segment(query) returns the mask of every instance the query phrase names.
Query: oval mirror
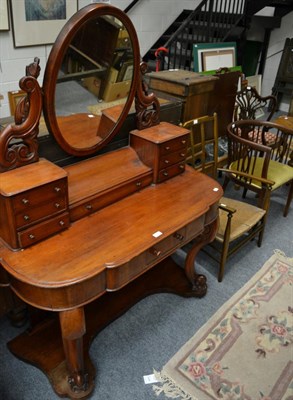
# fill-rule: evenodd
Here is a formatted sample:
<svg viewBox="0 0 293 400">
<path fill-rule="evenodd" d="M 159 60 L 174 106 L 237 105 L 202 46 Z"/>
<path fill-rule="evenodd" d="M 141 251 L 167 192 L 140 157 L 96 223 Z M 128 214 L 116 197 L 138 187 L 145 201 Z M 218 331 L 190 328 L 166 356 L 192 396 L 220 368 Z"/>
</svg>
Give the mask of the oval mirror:
<svg viewBox="0 0 293 400">
<path fill-rule="evenodd" d="M 48 128 L 64 151 L 77 156 L 83 156 L 95 153 L 111 140 L 118 131 L 126 117 L 132 104 L 139 76 L 139 67 L 140 59 L 138 42 L 135 30 L 127 15 L 112 5 L 90 4 L 77 12 L 66 24 L 58 36 L 49 56 L 44 76 L 43 88 L 44 96 L 44 115 Z"/>
</svg>

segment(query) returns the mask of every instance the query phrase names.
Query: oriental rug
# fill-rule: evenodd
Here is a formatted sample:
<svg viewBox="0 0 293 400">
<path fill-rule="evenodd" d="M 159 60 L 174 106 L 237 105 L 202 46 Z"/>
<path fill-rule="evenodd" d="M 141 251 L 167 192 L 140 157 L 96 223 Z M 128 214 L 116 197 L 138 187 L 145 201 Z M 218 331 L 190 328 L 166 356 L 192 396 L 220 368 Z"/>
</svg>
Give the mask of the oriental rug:
<svg viewBox="0 0 293 400">
<path fill-rule="evenodd" d="M 189 400 L 293 400 L 293 261 L 276 249 L 273 255 L 250 281 L 219 309 L 216 313 L 178 352 L 164 367 L 160 373 L 155 371 L 160 382 L 152 387 L 159 398 L 169 398 Z"/>
</svg>

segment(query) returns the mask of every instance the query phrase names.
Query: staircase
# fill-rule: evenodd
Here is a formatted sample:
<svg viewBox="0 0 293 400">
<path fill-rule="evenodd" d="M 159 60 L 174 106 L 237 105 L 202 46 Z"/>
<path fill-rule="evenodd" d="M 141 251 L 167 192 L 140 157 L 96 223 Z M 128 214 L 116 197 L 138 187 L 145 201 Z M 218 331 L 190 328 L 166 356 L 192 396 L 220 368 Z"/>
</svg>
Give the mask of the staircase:
<svg viewBox="0 0 293 400">
<path fill-rule="evenodd" d="M 207 43 L 226 42 L 237 41 L 237 58 L 238 64 L 242 65 L 242 59 L 246 38 L 246 33 L 250 26 L 254 14 L 266 6 L 271 6 L 275 7 L 275 18 L 270 18 L 270 22 L 266 21 L 265 29 L 269 31 L 274 28 L 280 26 L 281 17 L 293 9 L 293 0 L 273 0 L 269 1 L 257 0 L 203 0 L 194 11 L 184 10 L 146 54 L 143 59 L 147 62 L 150 70 L 175 69 L 179 69 L 194 70 L 193 65 L 193 45 L 196 43 Z M 264 43 L 263 49 L 266 50 L 268 43 Z M 269 40 L 269 35 L 266 35 L 266 40 Z M 164 48 L 158 52 L 159 48 Z"/>
</svg>

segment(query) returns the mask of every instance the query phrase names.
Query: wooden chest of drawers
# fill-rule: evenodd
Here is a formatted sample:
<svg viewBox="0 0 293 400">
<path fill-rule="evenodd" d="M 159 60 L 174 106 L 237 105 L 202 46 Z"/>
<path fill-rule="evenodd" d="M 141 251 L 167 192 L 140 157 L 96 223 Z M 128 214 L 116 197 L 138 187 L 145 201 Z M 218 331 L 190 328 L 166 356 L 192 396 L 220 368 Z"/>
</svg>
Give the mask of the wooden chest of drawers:
<svg viewBox="0 0 293 400">
<path fill-rule="evenodd" d="M 166 122 L 161 122 L 159 126 L 148 128 L 140 131 L 136 130 L 130 132 L 130 146 L 136 151 L 143 163 L 152 168 L 153 170 L 153 182 L 158 184 L 185 171 L 185 162 L 189 137 L 189 131 L 181 127 L 172 125 Z"/>
<path fill-rule="evenodd" d="M 0 187 L 0 236 L 11 248 L 16 249 L 27 247 L 43 239 L 68 227 L 69 225 L 68 200 L 67 175 L 64 170 L 44 159 L 35 163 L 19 168 L 1 174 Z"/>
</svg>

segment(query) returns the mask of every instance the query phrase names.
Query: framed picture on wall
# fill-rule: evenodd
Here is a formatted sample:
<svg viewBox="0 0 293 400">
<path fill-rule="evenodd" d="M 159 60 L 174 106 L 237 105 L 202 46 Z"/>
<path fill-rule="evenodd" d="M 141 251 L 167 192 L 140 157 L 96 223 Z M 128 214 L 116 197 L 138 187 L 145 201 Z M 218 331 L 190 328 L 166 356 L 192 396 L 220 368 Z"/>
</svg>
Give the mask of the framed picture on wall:
<svg viewBox="0 0 293 400">
<path fill-rule="evenodd" d="M 69 18 L 77 11 L 77 0 L 18 0 L 16 1 L 10 0 L 14 45 L 16 47 L 34 46 L 54 43 L 55 40 L 60 31 Z"/>
<path fill-rule="evenodd" d="M 8 6 L 8 0 L 0 0 L 0 30 L 2 31 L 6 31 L 10 29 L 9 25 Z"/>
<path fill-rule="evenodd" d="M 217 42 L 218 43 L 203 43 L 195 44 L 193 48 L 194 68 L 194 72 L 199 72 L 212 70 L 216 70 L 223 67 L 231 68 L 236 66 L 236 42 L 225 42 L 221 43 Z"/>
</svg>

